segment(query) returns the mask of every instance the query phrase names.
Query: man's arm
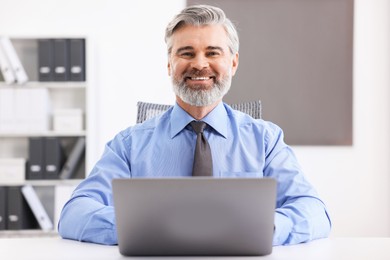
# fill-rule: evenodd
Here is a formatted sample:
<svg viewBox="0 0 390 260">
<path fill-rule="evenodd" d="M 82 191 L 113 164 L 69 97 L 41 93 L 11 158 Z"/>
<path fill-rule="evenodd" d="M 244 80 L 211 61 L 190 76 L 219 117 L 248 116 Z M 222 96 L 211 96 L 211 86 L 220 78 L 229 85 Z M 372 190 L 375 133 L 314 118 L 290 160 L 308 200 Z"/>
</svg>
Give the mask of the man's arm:
<svg viewBox="0 0 390 260">
<path fill-rule="evenodd" d="M 277 198 L 275 218 L 275 231 L 273 245 L 279 245 L 295 244 L 309 241 L 315 239 L 327 237 L 330 233 L 331 223 L 324 204 L 313 187 L 306 179 L 291 148 L 284 143 L 282 130 L 278 129 L 276 135 L 269 139 L 266 158 L 266 165 L 264 171 L 264 176 L 277 179 Z"/>
<path fill-rule="evenodd" d="M 88 197 L 73 197 L 65 206 L 61 214 L 61 218 L 58 225 L 58 229 L 60 234 L 63 238 L 109 245 L 113 245 L 117 244 L 117 238 L 115 226 L 114 209 L 112 206 L 106 206 L 103 204 Z"/>
<path fill-rule="evenodd" d="M 130 178 L 130 168 L 125 155 L 121 151 L 126 151 L 123 148 L 123 138 L 120 133 L 114 140 L 108 143 L 102 157 L 95 166 L 91 173 L 75 190 L 71 198 L 65 205 L 62 211 L 58 226 L 59 233 L 63 238 L 105 244 L 117 244 L 117 239 L 111 182 L 113 178 Z"/>
</svg>

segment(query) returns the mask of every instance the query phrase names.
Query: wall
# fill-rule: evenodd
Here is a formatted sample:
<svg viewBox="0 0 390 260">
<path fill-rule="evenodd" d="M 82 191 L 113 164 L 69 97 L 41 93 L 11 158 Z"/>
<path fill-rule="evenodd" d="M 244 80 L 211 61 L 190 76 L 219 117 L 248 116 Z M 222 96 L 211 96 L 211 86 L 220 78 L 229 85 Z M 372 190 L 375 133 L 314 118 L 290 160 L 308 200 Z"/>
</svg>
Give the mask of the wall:
<svg viewBox="0 0 390 260">
<path fill-rule="evenodd" d="M 174 100 L 166 70 L 166 52 L 163 38 L 165 26 L 171 17 L 185 5 L 184 0 L 165 1 L 87 0 L 82 1 L 74 0 L 0 0 L 0 35 L 40 35 L 85 34 L 94 42 L 93 77 L 94 105 L 92 113 L 96 115 L 95 129 L 96 153 L 90 163 L 94 163 L 102 152 L 104 145 L 118 131 L 135 122 L 136 104 L 138 100 L 173 104 Z M 354 97 L 354 145 L 350 147 L 294 147 L 298 157 L 309 178 L 317 188 L 327 204 L 333 219 L 333 236 L 390 236 L 390 230 L 390 83 L 390 3 L 386 0 L 355 0 Z"/>
<path fill-rule="evenodd" d="M 309 176 L 318 188 L 329 206 L 334 220 L 334 235 L 353 236 L 389 236 L 390 227 L 390 159 L 390 87 L 390 2 L 385 0 L 355 0 L 355 7 L 354 92 L 354 144 L 351 148 L 313 147 L 296 147 L 297 155 Z"/>
<path fill-rule="evenodd" d="M 270 1 L 246 0 L 239 1 L 233 0 L 186 0 L 190 4 L 202 2 L 220 6 L 229 18 L 236 23 L 240 39 L 240 63 L 239 68 L 232 82 L 233 86 L 224 99 L 227 103 L 235 103 L 260 99 L 264 107 L 262 115 L 265 120 L 270 120 L 277 124 L 286 132 L 285 141 L 292 145 L 351 145 L 353 140 L 352 104 L 353 80 L 353 6 L 354 0 L 322 0 L 318 1 L 296 0 L 274 0 Z"/>
</svg>

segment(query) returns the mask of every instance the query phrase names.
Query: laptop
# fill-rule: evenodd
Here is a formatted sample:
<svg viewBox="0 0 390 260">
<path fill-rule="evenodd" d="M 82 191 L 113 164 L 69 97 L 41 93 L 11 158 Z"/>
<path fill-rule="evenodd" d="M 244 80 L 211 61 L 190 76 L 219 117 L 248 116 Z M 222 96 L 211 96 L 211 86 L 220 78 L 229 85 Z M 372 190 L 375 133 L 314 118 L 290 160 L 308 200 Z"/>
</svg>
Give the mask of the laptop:
<svg viewBox="0 0 390 260">
<path fill-rule="evenodd" d="M 152 178 L 114 179 L 112 183 L 119 252 L 125 256 L 258 256 L 270 254 L 272 250 L 276 196 L 276 180 L 269 178 L 210 178 L 204 177 L 184 178 Z"/>
</svg>

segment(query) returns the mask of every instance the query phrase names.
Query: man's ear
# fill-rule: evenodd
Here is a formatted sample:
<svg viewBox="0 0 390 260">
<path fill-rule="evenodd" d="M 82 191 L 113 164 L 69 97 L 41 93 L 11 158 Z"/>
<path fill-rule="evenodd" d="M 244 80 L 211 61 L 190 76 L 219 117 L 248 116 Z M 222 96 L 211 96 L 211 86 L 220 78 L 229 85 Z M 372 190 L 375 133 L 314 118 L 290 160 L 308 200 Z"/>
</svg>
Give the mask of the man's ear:
<svg viewBox="0 0 390 260">
<path fill-rule="evenodd" d="M 168 71 L 168 75 L 171 76 L 171 65 L 169 60 L 167 66 Z"/>
<path fill-rule="evenodd" d="M 233 56 L 232 65 L 232 76 L 234 76 L 238 68 L 239 60 L 239 54 L 238 52 Z"/>
</svg>

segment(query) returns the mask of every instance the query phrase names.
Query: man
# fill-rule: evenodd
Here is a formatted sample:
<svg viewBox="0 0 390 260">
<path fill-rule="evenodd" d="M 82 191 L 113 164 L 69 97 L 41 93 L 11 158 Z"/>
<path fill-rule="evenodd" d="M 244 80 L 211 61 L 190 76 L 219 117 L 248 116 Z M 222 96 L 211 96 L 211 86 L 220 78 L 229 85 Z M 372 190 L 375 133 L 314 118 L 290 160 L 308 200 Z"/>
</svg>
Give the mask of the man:
<svg viewBox="0 0 390 260">
<path fill-rule="evenodd" d="M 278 184 L 275 220 L 274 245 L 294 244 L 328 236 L 330 229 L 330 221 L 324 205 L 313 188 L 306 180 L 290 147 L 284 143 L 282 130 L 274 124 L 260 120 L 256 120 L 247 115 L 232 109 L 222 102 L 222 98 L 229 90 L 232 78 L 237 70 L 239 42 L 236 30 L 220 8 L 201 5 L 186 8 L 171 21 L 167 27 L 165 40 L 168 48 L 168 73 L 171 77 L 176 98 L 175 106 L 162 115 L 122 131 L 107 144 L 101 159 L 97 163 L 91 173 L 76 189 L 71 198 L 64 207 L 59 224 L 59 233 L 65 238 L 104 244 L 117 244 L 117 239 L 111 185 L 112 178 L 163 177 L 192 176 L 197 135 L 191 125 L 192 121 L 202 121 L 207 123 L 203 132 L 211 150 L 212 164 L 209 168 L 209 174 L 215 177 L 268 177 L 275 178 Z M 207 170 L 203 170 L 202 174 L 207 174 Z"/>
</svg>

